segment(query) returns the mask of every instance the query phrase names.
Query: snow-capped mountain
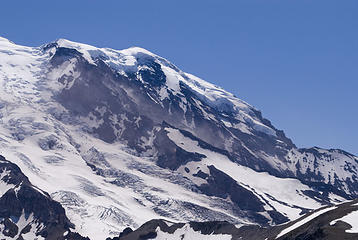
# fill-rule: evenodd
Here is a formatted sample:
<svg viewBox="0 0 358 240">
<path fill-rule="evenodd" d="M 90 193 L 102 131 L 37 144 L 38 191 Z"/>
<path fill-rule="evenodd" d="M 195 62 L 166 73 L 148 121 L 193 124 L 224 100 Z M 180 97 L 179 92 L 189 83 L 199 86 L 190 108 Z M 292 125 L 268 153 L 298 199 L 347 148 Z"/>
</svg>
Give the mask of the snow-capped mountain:
<svg viewBox="0 0 358 240">
<path fill-rule="evenodd" d="M 148 220 L 161 218 L 173 222 L 206 221 L 228 221 L 237 225 L 256 223 L 264 226 L 284 223 L 297 218 L 310 210 L 356 197 L 358 193 L 357 176 L 358 158 L 341 150 L 326 150 L 318 148 L 298 149 L 282 131 L 278 130 L 253 107 L 223 89 L 182 71 L 168 61 L 144 49 L 135 47 L 119 51 L 107 48 L 99 48 L 62 39 L 39 47 L 27 47 L 18 45 L 0 37 L 0 152 L 5 158 L 18 166 L 34 185 L 47 193 L 64 207 L 67 217 L 79 234 L 95 239 L 104 239 L 109 236 L 117 236 L 126 227 L 136 228 Z"/>
</svg>

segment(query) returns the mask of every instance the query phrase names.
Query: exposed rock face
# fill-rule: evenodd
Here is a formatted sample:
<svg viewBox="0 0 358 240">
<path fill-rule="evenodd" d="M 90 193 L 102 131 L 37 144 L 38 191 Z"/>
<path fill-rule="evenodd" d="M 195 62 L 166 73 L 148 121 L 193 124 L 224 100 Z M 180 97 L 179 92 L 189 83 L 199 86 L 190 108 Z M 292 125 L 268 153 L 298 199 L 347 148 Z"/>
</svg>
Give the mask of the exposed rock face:
<svg viewBox="0 0 358 240">
<path fill-rule="evenodd" d="M 70 233 L 70 228 L 75 227 L 68 219 L 62 206 L 57 202 L 51 199 L 49 195 L 31 184 L 28 179 L 15 164 L 8 161 L 2 156 L 0 156 L 0 191 L 0 235 L 10 238 L 17 239 L 60 239 L 85 239 L 80 236 Z"/>
</svg>

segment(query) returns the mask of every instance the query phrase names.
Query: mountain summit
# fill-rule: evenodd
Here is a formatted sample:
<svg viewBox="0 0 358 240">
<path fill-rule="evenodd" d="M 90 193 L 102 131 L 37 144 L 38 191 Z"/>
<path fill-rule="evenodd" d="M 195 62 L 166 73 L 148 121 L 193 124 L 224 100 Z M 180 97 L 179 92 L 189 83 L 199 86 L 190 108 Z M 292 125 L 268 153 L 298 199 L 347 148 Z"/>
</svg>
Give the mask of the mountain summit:
<svg viewBox="0 0 358 240">
<path fill-rule="evenodd" d="M 61 204 L 66 213 L 65 224 L 61 229 L 69 229 L 91 239 L 104 239 L 109 236 L 117 236 L 126 227 L 137 228 L 148 220 L 161 218 L 168 222 L 211 221 L 226 221 L 236 225 L 257 224 L 264 226 L 280 224 L 296 219 L 311 210 L 358 197 L 357 173 L 358 158 L 342 150 L 314 148 L 300 149 L 256 109 L 225 90 L 179 69 L 167 60 L 141 48 L 135 47 L 119 51 L 107 48 L 99 48 L 62 39 L 37 47 L 20 46 L 0 37 L 0 133 L 1 155 L 13 164 L 17 165 L 33 185 L 45 192 L 46 197 Z M 7 171 L 0 173 L 0 201 L 13 188 L 5 187 Z M 0 210 L 0 219 L 8 219 L 20 229 L 22 224 L 10 214 L 2 216 Z M 41 229 L 30 233 L 48 239 Z M 19 205 L 17 211 L 25 211 L 25 217 L 32 213 Z M 5 231 L 4 224 L 4 220 L 0 224 L 1 231 Z"/>
</svg>

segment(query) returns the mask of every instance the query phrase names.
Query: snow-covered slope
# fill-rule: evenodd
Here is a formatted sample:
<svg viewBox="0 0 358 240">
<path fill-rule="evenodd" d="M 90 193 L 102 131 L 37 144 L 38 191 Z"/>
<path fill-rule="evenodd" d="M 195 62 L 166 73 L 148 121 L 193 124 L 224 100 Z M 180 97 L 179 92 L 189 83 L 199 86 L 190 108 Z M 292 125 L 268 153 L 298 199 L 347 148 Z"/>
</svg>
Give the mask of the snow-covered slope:
<svg viewBox="0 0 358 240">
<path fill-rule="evenodd" d="M 258 110 L 224 90 L 199 78 L 184 72 L 168 61 L 144 49 L 135 47 L 119 51 L 106 48 L 99 48 L 62 39 L 39 47 L 27 47 L 17 45 L 0 37 L 0 153 L 19 166 L 32 183 L 50 194 L 53 199 L 61 203 L 77 232 L 92 239 L 104 239 L 109 236 L 116 236 L 126 227 L 136 228 L 148 220 L 159 218 L 180 222 L 215 220 L 225 220 L 238 225 L 253 223 L 264 225 L 277 224 L 295 219 L 309 210 L 357 196 L 357 157 L 339 150 L 299 149 L 279 130 L 263 117 Z M 0 184 L 0 191 L 6 191 L 7 187 Z"/>
</svg>

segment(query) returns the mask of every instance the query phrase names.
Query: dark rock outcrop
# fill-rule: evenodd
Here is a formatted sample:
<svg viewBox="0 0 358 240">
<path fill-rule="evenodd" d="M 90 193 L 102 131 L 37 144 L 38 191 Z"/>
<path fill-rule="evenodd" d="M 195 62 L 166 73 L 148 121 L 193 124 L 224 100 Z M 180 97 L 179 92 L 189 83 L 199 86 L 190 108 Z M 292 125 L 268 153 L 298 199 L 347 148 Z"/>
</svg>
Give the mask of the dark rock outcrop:
<svg viewBox="0 0 358 240">
<path fill-rule="evenodd" d="M 67 239 L 80 240 L 84 239 L 79 235 L 71 232 L 71 230 L 74 226 L 66 216 L 64 208 L 57 202 L 51 199 L 51 197 L 45 192 L 32 185 L 26 176 L 22 172 L 19 167 L 5 159 L 3 156 L 0 156 L 0 174 L 4 175 L 0 180 L 3 184 L 7 184 L 10 188 L 0 196 L 0 226 L 4 226 L 1 234 L 12 238 L 16 237 L 20 240 L 22 235 L 31 232 L 48 240 L 54 240 Z M 26 221 L 26 225 L 20 229 L 18 225 L 19 220 Z M 68 237 L 63 237 L 66 232 L 68 233 Z"/>
</svg>

